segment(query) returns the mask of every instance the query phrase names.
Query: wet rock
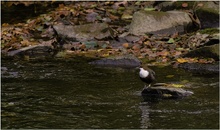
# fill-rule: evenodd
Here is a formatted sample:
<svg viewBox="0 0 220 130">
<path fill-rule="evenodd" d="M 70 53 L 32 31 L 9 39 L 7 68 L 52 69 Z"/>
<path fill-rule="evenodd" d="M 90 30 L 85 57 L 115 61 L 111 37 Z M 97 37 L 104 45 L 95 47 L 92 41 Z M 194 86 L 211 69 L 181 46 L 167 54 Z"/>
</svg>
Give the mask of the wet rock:
<svg viewBox="0 0 220 130">
<path fill-rule="evenodd" d="M 47 46 L 40 44 L 39 45 L 35 45 L 26 47 L 16 50 L 8 52 L 8 56 L 23 56 L 27 55 L 31 57 L 38 58 L 47 57 L 51 55 L 50 50 L 51 50 L 51 46 Z"/>
<path fill-rule="evenodd" d="M 201 74 L 219 74 L 219 65 L 218 63 L 214 64 L 207 64 L 191 63 L 181 63 L 183 64 L 179 64 L 178 67 L 181 68 L 182 68 L 191 72 Z"/>
<path fill-rule="evenodd" d="M 220 39 L 218 38 L 220 38 L 220 34 L 218 33 L 219 34 L 214 34 L 213 33 L 212 38 L 208 39 L 210 40 L 204 44 L 204 46 L 208 46 L 216 44 L 219 44 L 220 43 Z"/>
<path fill-rule="evenodd" d="M 140 40 L 140 37 L 136 36 L 129 35 L 124 37 L 127 42 L 132 43 L 136 42 L 136 41 Z"/>
<path fill-rule="evenodd" d="M 189 52 L 182 57 L 192 57 L 207 58 L 212 58 L 218 61 L 219 59 L 219 44 L 215 44 L 213 45 L 201 47 L 192 51 Z"/>
<path fill-rule="evenodd" d="M 156 11 L 142 11 L 144 10 L 134 13 L 132 22 L 130 28 L 129 32 L 132 34 L 137 35 L 143 35 L 147 33 L 156 34 L 172 34 L 177 32 L 179 33 L 183 33 L 189 31 L 191 26 L 192 26 L 192 21 L 190 17 L 189 17 L 187 13 L 179 11 L 158 12 Z"/>
<path fill-rule="evenodd" d="M 59 36 L 69 39 L 75 39 L 77 41 L 87 41 L 97 39 L 102 39 L 106 38 L 110 36 L 110 33 L 108 29 L 108 24 L 104 23 L 96 23 L 81 25 L 74 26 L 72 25 L 65 25 L 61 23 L 53 26 L 54 28 L 57 32 Z"/>
<path fill-rule="evenodd" d="M 202 28 L 208 28 L 219 27 L 219 2 L 209 1 L 207 2 L 203 2 L 203 6 L 199 8 L 196 12 L 198 16 L 199 20 L 200 18 Z"/>
<path fill-rule="evenodd" d="M 168 11 L 176 9 L 179 10 L 188 10 L 193 9 L 198 17 L 201 23 L 201 27 L 204 28 L 219 27 L 219 2 L 215 1 L 210 1 L 190 2 L 182 1 L 179 1 L 175 2 L 161 2 L 155 6 L 155 8 L 161 11 Z M 188 3 L 187 7 L 183 8 L 182 4 L 184 3 Z M 199 4 L 201 5 L 198 7 L 195 6 Z"/>
<path fill-rule="evenodd" d="M 107 58 L 103 59 L 94 61 L 89 63 L 90 64 L 99 66 L 110 67 L 115 67 L 130 68 L 134 68 L 139 66 L 140 64 L 140 62 L 136 57 L 132 56 L 121 56 L 123 57 Z"/>
<path fill-rule="evenodd" d="M 191 91 L 185 90 L 181 88 L 176 88 L 168 85 L 164 83 L 159 83 L 157 84 L 152 87 L 144 88 L 141 94 L 142 94 L 142 95 L 144 99 L 159 98 L 170 98 L 168 99 L 181 98 L 186 97 L 191 95 L 194 93 Z"/>
</svg>

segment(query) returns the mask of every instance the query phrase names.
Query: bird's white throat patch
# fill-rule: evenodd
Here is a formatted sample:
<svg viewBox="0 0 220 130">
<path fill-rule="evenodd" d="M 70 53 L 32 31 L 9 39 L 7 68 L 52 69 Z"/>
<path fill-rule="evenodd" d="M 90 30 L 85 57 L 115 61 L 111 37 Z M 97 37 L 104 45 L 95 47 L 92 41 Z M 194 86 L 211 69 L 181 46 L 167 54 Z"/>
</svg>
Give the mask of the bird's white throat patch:
<svg viewBox="0 0 220 130">
<path fill-rule="evenodd" d="M 149 72 L 148 71 L 143 69 L 144 68 L 140 68 L 139 76 L 142 78 L 146 78 L 149 74 Z"/>
</svg>

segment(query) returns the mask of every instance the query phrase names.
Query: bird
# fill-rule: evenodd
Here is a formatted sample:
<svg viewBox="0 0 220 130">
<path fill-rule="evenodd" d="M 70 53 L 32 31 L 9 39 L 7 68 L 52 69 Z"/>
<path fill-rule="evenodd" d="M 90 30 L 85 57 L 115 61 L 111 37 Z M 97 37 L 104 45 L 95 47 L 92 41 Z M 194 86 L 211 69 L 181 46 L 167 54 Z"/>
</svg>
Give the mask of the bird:
<svg viewBox="0 0 220 130">
<path fill-rule="evenodd" d="M 145 65 L 140 65 L 139 67 L 140 71 L 139 72 L 139 76 L 142 81 L 146 83 L 144 88 L 147 88 L 152 86 L 152 84 L 155 80 L 155 72 L 151 69 L 149 68 Z M 148 84 L 148 87 L 146 87 L 146 84 Z"/>
</svg>

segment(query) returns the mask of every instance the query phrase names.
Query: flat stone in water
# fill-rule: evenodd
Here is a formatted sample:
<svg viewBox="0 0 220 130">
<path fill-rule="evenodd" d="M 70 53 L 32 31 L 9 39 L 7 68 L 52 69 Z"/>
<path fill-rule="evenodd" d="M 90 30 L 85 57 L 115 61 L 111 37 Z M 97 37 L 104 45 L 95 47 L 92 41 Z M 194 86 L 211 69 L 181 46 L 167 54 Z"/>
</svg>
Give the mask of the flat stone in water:
<svg viewBox="0 0 220 130">
<path fill-rule="evenodd" d="M 195 94 L 191 91 L 185 90 L 181 88 L 176 88 L 168 85 L 170 84 L 163 84 L 157 85 L 157 84 L 152 87 L 144 88 L 142 92 L 143 93 L 141 93 L 144 98 L 144 99 L 151 98 L 157 98 L 168 99 L 166 98 L 170 99 L 181 98 L 189 96 L 193 94 Z"/>
</svg>

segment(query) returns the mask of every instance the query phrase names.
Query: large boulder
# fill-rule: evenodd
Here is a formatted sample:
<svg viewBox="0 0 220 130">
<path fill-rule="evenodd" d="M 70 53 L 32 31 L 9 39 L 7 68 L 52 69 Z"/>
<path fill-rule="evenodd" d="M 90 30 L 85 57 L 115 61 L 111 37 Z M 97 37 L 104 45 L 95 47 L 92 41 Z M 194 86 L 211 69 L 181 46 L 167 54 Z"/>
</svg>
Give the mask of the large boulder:
<svg viewBox="0 0 220 130">
<path fill-rule="evenodd" d="M 189 31 L 189 30 L 192 25 L 192 21 L 188 14 L 184 12 L 178 11 L 159 12 L 155 11 L 142 11 L 144 10 L 134 13 L 132 21 L 129 32 L 132 34 L 137 35 L 143 35 L 147 33 L 156 34 L 172 34 L 177 32 L 179 33 L 183 33 Z"/>
<path fill-rule="evenodd" d="M 81 25 L 75 25 L 77 26 L 70 25 L 66 25 L 62 23 L 60 23 L 58 24 L 53 26 L 56 31 L 57 31 L 58 35 L 64 38 L 71 39 L 75 39 L 75 41 L 87 41 L 97 39 L 101 39 L 106 38 L 110 36 L 111 36 L 109 31 L 108 24 L 104 23 L 96 23 Z"/>
<path fill-rule="evenodd" d="M 202 29 L 203 28 L 210 28 L 213 27 L 211 28 L 215 27 L 218 28 L 219 26 L 219 14 L 220 16 L 219 9 L 219 2 L 215 1 L 216 2 L 212 1 L 207 1 L 209 2 L 203 2 L 203 6 L 196 11 L 197 14 L 199 19 L 200 19 Z"/>
<path fill-rule="evenodd" d="M 161 11 L 168 11 L 176 9 L 177 10 L 194 10 L 198 17 L 201 23 L 201 27 L 203 28 L 218 27 L 219 27 L 219 1 L 184 1 L 175 1 L 170 2 L 166 1 L 167 2 L 161 2 L 156 5 L 155 8 Z M 187 3 L 187 6 L 185 7 L 183 7 L 184 2 L 185 3 Z"/>
</svg>

